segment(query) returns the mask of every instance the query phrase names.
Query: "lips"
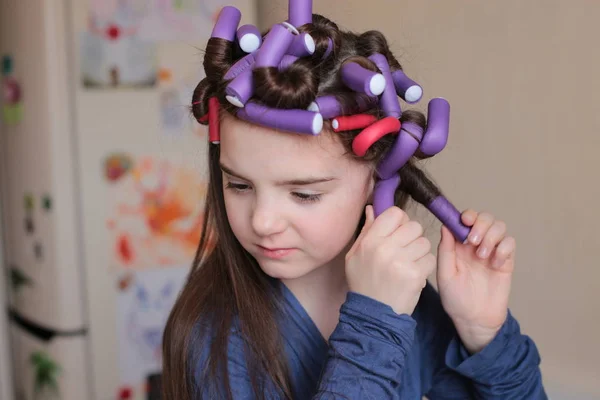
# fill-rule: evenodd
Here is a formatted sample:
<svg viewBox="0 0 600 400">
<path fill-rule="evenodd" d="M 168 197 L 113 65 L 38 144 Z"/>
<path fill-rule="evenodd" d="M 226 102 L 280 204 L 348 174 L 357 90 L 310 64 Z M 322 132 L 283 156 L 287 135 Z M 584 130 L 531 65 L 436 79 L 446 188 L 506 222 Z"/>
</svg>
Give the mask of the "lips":
<svg viewBox="0 0 600 400">
<path fill-rule="evenodd" d="M 272 248 L 264 246 L 258 245 L 256 245 L 260 248 L 264 250 L 271 251 L 285 250 L 289 250 L 293 248 Z"/>
<path fill-rule="evenodd" d="M 259 250 L 262 255 L 268 258 L 275 259 L 280 259 L 285 257 L 294 252 L 295 248 L 268 248 L 263 246 L 257 245 L 257 246 Z"/>
</svg>

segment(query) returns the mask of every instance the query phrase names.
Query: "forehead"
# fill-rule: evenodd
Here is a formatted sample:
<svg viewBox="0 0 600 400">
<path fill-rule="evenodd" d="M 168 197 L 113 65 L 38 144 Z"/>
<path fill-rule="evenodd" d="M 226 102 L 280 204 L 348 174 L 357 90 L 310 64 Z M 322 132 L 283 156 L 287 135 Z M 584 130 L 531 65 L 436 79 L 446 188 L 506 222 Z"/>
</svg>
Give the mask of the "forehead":
<svg viewBox="0 0 600 400">
<path fill-rule="evenodd" d="M 314 136 L 280 131 L 246 122 L 226 114 L 222 120 L 220 130 L 221 162 L 240 173 L 245 172 L 248 176 L 263 171 L 282 178 L 287 178 L 292 172 L 296 175 L 344 174 L 358 163 L 345 155 L 346 151 L 340 141 L 335 139 L 334 133 L 324 131 L 318 136 Z"/>
</svg>

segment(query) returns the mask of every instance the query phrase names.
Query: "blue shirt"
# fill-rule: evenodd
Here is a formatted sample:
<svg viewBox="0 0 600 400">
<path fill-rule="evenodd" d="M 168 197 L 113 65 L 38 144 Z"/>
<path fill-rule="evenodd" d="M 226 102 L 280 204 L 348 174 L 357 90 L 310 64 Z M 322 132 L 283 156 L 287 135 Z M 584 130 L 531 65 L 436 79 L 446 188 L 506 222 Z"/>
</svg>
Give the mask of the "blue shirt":
<svg viewBox="0 0 600 400">
<path fill-rule="evenodd" d="M 535 344 L 528 336 L 521 334 L 519 325 L 509 311 L 506 321 L 492 342 L 476 354 L 470 355 L 462 344 L 450 319 L 441 306 L 439 295 L 431 285 L 426 286 L 412 315 L 397 314 L 387 305 L 354 292 L 349 292 L 340 310 L 339 322 L 327 343 L 314 323 L 290 290 L 280 283 L 283 292 L 285 315 L 278 319 L 290 368 L 295 399 L 420 399 L 426 395 L 430 400 L 447 399 L 546 399 L 539 367 L 540 357 Z M 232 329 L 228 345 L 228 372 L 234 399 L 254 399 L 252 389 L 244 361 L 243 342 L 237 329 Z M 201 354 L 196 365 L 196 385 L 206 394 L 204 383 L 200 381 L 199 375 L 206 363 L 208 347 L 201 349 L 190 349 Z M 265 397 L 271 399 L 279 398 L 274 392 Z"/>
</svg>

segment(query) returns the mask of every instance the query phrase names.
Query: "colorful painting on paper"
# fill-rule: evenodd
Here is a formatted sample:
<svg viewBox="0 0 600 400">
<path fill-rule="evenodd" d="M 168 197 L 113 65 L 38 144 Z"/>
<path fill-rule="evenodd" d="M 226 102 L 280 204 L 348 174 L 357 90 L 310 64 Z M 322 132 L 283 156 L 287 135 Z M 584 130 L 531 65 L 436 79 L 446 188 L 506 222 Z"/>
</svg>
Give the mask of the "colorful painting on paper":
<svg viewBox="0 0 600 400">
<path fill-rule="evenodd" d="M 140 39 L 152 41 L 184 41 L 203 40 L 210 36 L 215 19 L 219 11 L 226 3 L 222 0 L 90 0 L 90 12 L 102 20 L 107 20 L 116 15 L 121 15 L 120 22 L 126 17 L 127 23 L 118 26 L 134 29 L 136 36 Z"/>
<path fill-rule="evenodd" d="M 199 242 L 204 215 L 203 211 L 206 192 L 206 182 L 198 171 L 175 164 L 169 161 L 151 157 L 141 157 L 136 159 L 122 154 L 116 154 L 107 159 L 105 167 L 106 178 L 109 186 L 108 194 L 109 214 L 107 225 L 109 230 L 114 264 L 119 269 L 137 270 L 160 267 L 183 266 L 190 266 Z M 108 168 L 118 166 L 123 168 Z M 116 160 L 123 157 L 121 162 Z"/>
<path fill-rule="evenodd" d="M 128 392 L 128 399 L 146 399 L 146 386 L 149 377 L 161 372 L 162 358 L 161 354 L 162 336 L 167 319 L 179 292 L 184 284 L 189 268 L 169 268 L 134 272 L 127 278 L 130 282 L 126 288 L 118 290 L 117 311 L 117 325 L 119 364 L 120 369 L 121 393 Z"/>
<path fill-rule="evenodd" d="M 136 16 L 136 1 L 113 0 L 109 1 L 102 0 L 92 2 L 88 15 L 87 31 L 82 33 L 81 42 L 81 57 L 82 79 L 84 86 L 89 88 L 146 87 L 152 87 L 156 85 L 158 67 L 157 48 L 155 43 L 144 39 L 139 36 L 139 20 Z"/>
</svg>

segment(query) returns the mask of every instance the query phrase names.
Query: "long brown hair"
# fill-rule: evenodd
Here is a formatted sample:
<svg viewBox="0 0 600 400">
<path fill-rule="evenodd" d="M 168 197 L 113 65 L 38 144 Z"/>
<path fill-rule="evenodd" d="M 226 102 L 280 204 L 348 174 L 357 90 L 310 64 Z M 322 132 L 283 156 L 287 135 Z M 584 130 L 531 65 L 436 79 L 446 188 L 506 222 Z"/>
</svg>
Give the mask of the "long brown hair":
<svg viewBox="0 0 600 400">
<path fill-rule="evenodd" d="M 264 387 L 268 382 L 278 390 L 282 398 L 293 398 L 290 377 L 276 320 L 281 298 L 272 279 L 262 271 L 254 258 L 240 244 L 229 227 L 222 191 L 222 177 L 219 165 L 220 148 L 211 144 L 208 157 L 209 178 L 202 237 L 186 284 L 179 296 L 168 320 L 163 339 L 163 393 L 166 400 L 191 400 L 207 392 L 207 386 L 211 385 L 211 400 L 223 394 L 230 400 L 232 396 L 227 371 L 227 345 L 230 332 L 235 324 L 244 340 L 247 369 L 257 399 L 265 398 Z M 314 14 L 312 23 L 304 25 L 299 30 L 310 34 L 316 41 L 316 50 L 313 56 L 299 59 L 284 71 L 279 71 L 275 68 L 262 68 L 254 70 L 255 99 L 267 105 L 282 108 L 306 108 L 317 96 L 335 95 L 343 105 L 345 115 L 353 112 L 357 105 L 357 94 L 346 87 L 341 81 L 339 71 L 344 62 L 353 61 L 374 71 L 380 71 L 367 57 L 375 53 L 386 55 L 392 71 L 402 68 L 389 49 L 386 38 L 378 31 L 370 31 L 362 34 L 340 31 L 335 23 L 322 16 Z M 216 96 L 225 112 L 233 114 L 234 109 L 225 99 L 225 74 L 238 59 L 233 43 L 217 38 L 210 38 L 207 44 L 204 60 L 206 78 L 201 81 L 194 92 L 191 109 L 197 120 L 208 112 L 208 98 Z M 402 183 L 396 194 L 396 205 L 403 208 L 410 197 L 425 205 L 441 192 L 417 165 L 418 159 L 414 157 L 400 171 Z M 347 150 L 348 155 L 362 162 L 377 163 L 392 146 L 394 138 L 387 135 L 372 146 L 363 158 L 356 158 L 352 152 L 352 141 L 359 131 L 337 134 Z M 426 117 L 420 112 L 405 110 L 401 118 L 402 123 L 410 121 L 426 128 Z M 196 349 L 205 349 L 207 363 L 197 372 L 198 355 Z M 332 38 L 334 50 L 328 58 L 322 59 Z M 377 115 L 381 111 L 374 107 L 370 112 Z M 356 229 L 361 229 L 365 217 Z M 201 376 L 193 376 L 200 371 Z"/>
</svg>

